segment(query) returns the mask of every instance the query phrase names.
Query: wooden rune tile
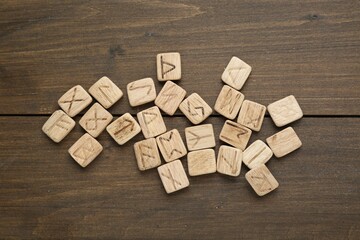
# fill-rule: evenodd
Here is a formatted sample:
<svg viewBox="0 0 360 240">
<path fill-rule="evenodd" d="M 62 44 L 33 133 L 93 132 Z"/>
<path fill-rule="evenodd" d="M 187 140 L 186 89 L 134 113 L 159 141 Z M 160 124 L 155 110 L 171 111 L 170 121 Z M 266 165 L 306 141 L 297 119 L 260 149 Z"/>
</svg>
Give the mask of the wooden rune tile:
<svg viewBox="0 0 360 240">
<path fill-rule="evenodd" d="M 80 120 L 79 123 L 82 128 L 88 132 L 91 136 L 95 138 L 99 136 L 110 122 L 112 121 L 113 117 L 111 114 L 98 103 L 95 103 L 84 115 Z"/>
<path fill-rule="evenodd" d="M 167 81 L 164 85 L 162 89 L 155 100 L 155 105 L 156 105 L 167 114 L 172 116 L 175 112 L 184 98 L 186 94 L 186 91 L 182 88 L 176 84 L 170 81 Z"/>
<path fill-rule="evenodd" d="M 79 85 L 77 85 L 67 91 L 58 101 L 59 106 L 63 109 L 65 113 L 69 115 L 70 117 L 74 117 L 75 116 L 88 106 L 92 101 L 92 99 L 90 95 L 86 92 L 84 88 Z"/>
<path fill-rule="evenodd" d="M 237 122 L 255 131 L 260 131 L 262 125 L 266 110 L 265 106 L 252 101 L 246 100 L 244 100 L 241 107 Z"/>
<path fill-rule="evenodd" d="M 121 116 L 117 119 L 107 126 L 106 130 L 111 136 L 119 145 L 123 145 L 124 144 L 139 133 L 141 129 L 139 125 L 133 117 L 129 113 L 125 113 L 125 114 Z"/>
<path fill-rule="evenodd" d="M 214 132 L 212 124 L 201 124 L 203 125 L 194 126 L 185 128 L 185 135 L 187 146 L 190 151 L 208 148 L 212 148 L 216 146 L 215 141 Z"/>
<path fill-rule="evenodd" d="M 54 112 L 44 124 L 42 128 L 42 131 L 51 139 L 55 142 L 57 143 L 64 139 L 68 134 L 74 127 L 76 123 L 73 119 L 69 117 L 66 113 L 61 110 L 58 110 Z"/>
<path fill-rule="evenodd" d="M 89 91 L 92 96 L 105 108 L 107 109 L 109 108 L 119 100 L 123 95 L 123 93 L 118 86 L 115 85 L 108 77 L 104 76 L 104 77 L 100 78 L 97 82 L 90 87 Z"/>
<path fill-rule="evenodd" d="M 137 116 L 140 125 L 144 136 L 145 138 L 149 138 L 157 136 L 165 132 L 166 132 L 166 128 L 165 124 L 161 115 L 161 113 L 158 107 L 154 106 L 154 107 L 149 108 L 138 113 Z"/>
<path fill-rule="evenodd" d="M 230 86 L 238 90 L 240 90 L 243 86 L 245 82 L 250 74 L 252 69 L 249 65 L 240 59 L 234 56 L 235 57 L 232 57 L 229 63 L 225 69 L 221 77 L 223 81 L 224 82 Z"/>
<path fill-rule="evenodd" d="M 245 174 L 246 179 L 257 194 L 259 196 L 263 196 L 276 189 L 279 185 L 277 181 L 266 166 L 263 164 L 261 164 L 252 169 Z"/>
<path fill-rule="evenodd" d="M 175 160 L 175 161 L 168 163 L 158 167 L 157 169 L 161 180 L 163 184 L 165 191 L 169 194 L 176 191 L 183 189 L 189 186 L 189 181 L 184 169 L 184 168 L 180 160 Z"/>
<path fill-rule="evenodd" d="M 247 147 L 243 153 L 243 161 L 246 166 L 251 169 L 257 166 L 257 165 L 264 164 L 273 156 L 273 152 L 272 151 L 264 142 L 260 140 L 256 140 L 256 141 L 252 143 L 249 147 Z"/>
<path fill-rule="evenodd" d="M 146 78 L 138 80 L 129 83 L 127 86 L 127 90 L 129 102 L 132 107 L 138 106 L 147 103 L 154 101 L 156 97 L 156 90 L 153 79 L 151 78 Z"/>
<path fill-rule="evenodd" d="M 229 119 L 234 119 L 237 115 L 241 106 L 245 96 L 240 92 L 226 85 L 225 84 L 219 94 L 215 104 L 214 109 L 216 111 L 220 114 Z"/>
<path fill-rule="evenodd" d="M 243 155 L 241 150 L 236 148 L 224 145 L 221 145 L 219 149 L 217 161 L 217 170 L 218 172 L 226 175 L 233 176 L 235 177 L 240 175 L 242 159 Z"/>
<path fill-rule="evenodd" d="M 216 171 L 216 162 L 215 151 L 212 149 L 203 149 L 205 150 L 201 150 L 190 152 L 188 153 L 187 158 L 189 174 L 191 176 L 197 176 L 206 174 L 215 173 Z"/>
<path fill-rule="evenodd" d="M 157 167 L 161 165 L 161 161 L 157 145 L 155 138 L 148 138 L 150 139 L 143 140 L 135 143 L 134 146 L 134 150 L 137 161 L 138 168 L 142 171 Z"/>
<path fill-rule="evenodd" d="M 181 59 L 180 54 L 176 52 L 171 52 L 173 53 L 162 53 L 157 55 L 157 77 L 159 81 L 178 80 L 182 79 L 181 78 Z"/>
<path fill-rule="evenodd" d="M 156 140 L 161 153 L 163 157 L 166 162 L 169 162 L 182 157 L 186 155 L 187 151 L 180 134 L 177 129 L 173 129 L 157 137 Z"/>
<path fill-rule="evenodd" d="M 267 138 L 266 141 L 270 147 L 276 157 L 280 158 L 294 151 L 302 146 L 302 142 L 301 141 L 292 127 L 289 127 Z"/>
<path fill-rule="evenodd" d="M 211 115 L 212 111 L 211 107 L 196 93 L 193 93 L 188 97 L 180 104 L 179 108 L 190 121 L 194 124 L 199 124 Z"/>
<path fill-rule="evenodd" d="M 297 101 L 293 95 L 289 95 L 291 96 L 286 97 L 268 105 L 267 109 L 276 126 L 281 127 L 286 125 L 299 119 L 303 117 L 303 113 Z"/>
<path fill-rule="evenodd" d="M 101 152 L 103 149 L 102 145 L 94 138 L 86 132 L 82 137 L 77 140 L 69 149 L 68 151 L 69 153 L 72 157 L 80 166 L 85 167 L 91 163 Z"/>
<path fill-rule="evenodd" d="M 244 150 L 251 136 L 252 132 L 251 130 L 235 122 L 228 120 L 224 123 L 224 125 L 219 136 L 220 140 L 221 140 L 229 144 L 242 150 Z"/>
</svg>

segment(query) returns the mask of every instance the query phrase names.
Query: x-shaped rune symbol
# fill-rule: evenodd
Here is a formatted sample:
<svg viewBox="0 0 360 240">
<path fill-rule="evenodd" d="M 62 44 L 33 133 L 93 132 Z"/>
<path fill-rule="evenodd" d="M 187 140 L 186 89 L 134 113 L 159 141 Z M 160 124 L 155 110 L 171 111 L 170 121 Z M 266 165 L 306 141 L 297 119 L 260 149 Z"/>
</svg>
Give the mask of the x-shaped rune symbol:
<svg viewBox="0 0 360 240">
<path fill-rule="evenodd" d="M 74 98 L 76 97 L 77 88 L 74 88 L 73 94 L 70 100 L 66 100 L 61 102 L 62 103 L 69 103 L 68 109 L 67 112 L 69 113 L 74 102 L 80 102 L 85 100 L 83 99 L 78 99 Z"/>
</svg>

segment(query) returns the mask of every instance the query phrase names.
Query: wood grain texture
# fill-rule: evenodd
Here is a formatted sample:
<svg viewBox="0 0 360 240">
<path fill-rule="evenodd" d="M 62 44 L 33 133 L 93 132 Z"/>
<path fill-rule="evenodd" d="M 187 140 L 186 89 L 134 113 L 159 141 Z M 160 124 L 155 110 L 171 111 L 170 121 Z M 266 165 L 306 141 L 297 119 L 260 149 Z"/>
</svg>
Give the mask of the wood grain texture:
<svg viewBox="0 0 360 240">
<path fill-rule="evenodd" d="M 273 158 L 266 164 L 280 184 L 279 189 L 260 199 L 243 177 L 248 169 L 243 164 L 240 177 L 235 179 L 218 174 L 190 178 L 190 187 L 170 196 L 165 193 L 156 169 L 140 172 L 135 159 L 132 144 L 143 138 L 140 134 L 123 146 L 118 146 L 105 131 L 98 138 L 104 149 L 97 159 L 84 170 L 76 164 L 66 151 L 85 131 L 78 125 L 60 144 L 55 144 L 40 131 L 42 125 L 47 117 L 0 117 L 0 125 L 4 127 L 0 134 L 0 217 L 0 235 L 4 238 L 49 238 L 53 237 L 70 238 L 80 237 L 84 238 L 157 239 L 224 239 L 262 239 L 266 238 L 283 239 L 360 239 L 359 174 L 360 163 L 358 159 L 360 135 L 353 133 L 354 129 L 360 129 L 360 122 L 358 118 L 304 118 L 293 125 L 303 142 L 303 147 L 281 159 Z M 263 140 L 278 130 L 267 116 L 262 132 L 252 134 L 251 143 L 259 138 Z M 191 124 L 182 117 L 166 118 L 165 122 L 169 128 L 178 127 L 184 139 L 184 128 Z M 215 135 L 219 135 L 224 120 L 217 117 L 211 117 L 204 122 L 214 124 Z M 187 170 L 185 157 L 181 160 Z"/>
<path fill-rule="evenodd" d="M 232 56 L 237 56 L 252 66 L 253 70 L 242 91 L 247 98 L 265 105 L 291 94 L 295 95 L 306 115 L 360 115 L 360 54 L 360 10 L 360 2 L 355 0 L 338 0 L 329 2 L 325 0 L 287 1 L 282 0 L 208 1 L 201 0 L 117 1 L 47 1 L 43 0 L 17 1 L 4 0 L 0 6 L 0 114 L 50 114 L 57 108 L 56 101 L 70 87 L 79 84 L 87 88 L 104 75 L 108 76 L 124 91 L 128 82 L 147 77 L 156 78 L 156 54 L 161 52 L 178 51 L 182 58 L 182 80 L 178 82 L 183 88 L 199 93 L 212 107 L 222 86 L 221 74 Z M 139 108 L 130 108 L 125 97 L 111 109 L 111 113 L 137 112 Z M 156 88 L 161 89 L 162 84 L 156 81 Z"/>
</svg>

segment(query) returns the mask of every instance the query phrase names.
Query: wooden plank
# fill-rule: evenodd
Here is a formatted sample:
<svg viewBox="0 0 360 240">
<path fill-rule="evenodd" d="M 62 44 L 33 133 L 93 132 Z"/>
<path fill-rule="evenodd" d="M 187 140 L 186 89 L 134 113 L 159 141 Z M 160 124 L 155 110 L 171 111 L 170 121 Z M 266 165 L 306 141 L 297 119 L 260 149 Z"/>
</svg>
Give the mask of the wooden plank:
<svg viewBox="0 0 360 240">
<path fill-rule="evenodd" d="M 360 88 L 359 47 L 360 19 L 359 2 L 354 0 L 322 1 L 313 0 L 305 1 L 248 0 L 240 2 L 228 0 L 211 2 L 202 0 L 188 1 L 82 1 L 50 2 L 45 0 L 31 1 L 15 1 L 5 0 L 0 5 L 0 114 L 51 114 L 57 107 L 56 101 L 68 89 L 78 83 L 87 89 L 100 77 L 107 75 L 124 91 L 128 82 L 147 77 L 156 78 L 156 54 L 162 52 L 179 51 L 182 58 L 182 80 L 178 83 L 187 90 L 199 93 L 212 106 L 222 86 L 221 75 L 232 55 L 238 56 L 252 66 L 253 70 L 242 91 L 248 99 L 266 105 L 290 94 L 295 95 L 306 115 L 360 115 Z M 126 96 L 115 106 L 111 108 L 111 112 L 121 114 L 126 112 L 135 113 L 143 108 L 130 108 Z M 156 82 L 157 92 L 163 84 Z"/>
<path fill-rule="evenodd" d="M 55 144 L 41 132 L 41 127 L 47 117 L 0 117 L 1 130 L 0 135 L 0 237 L 7 239 L 12 237 L 21 238 L 52 238 L 57 235 L 63 238 L 103 238 L 140 239 L 144 238 L 157 239 L 236 239 L 240 238 L 249 239 L 280 238 L 299 239 L 360 239 L 359 173 L 360 163 L 358 159 L 360 136 L 354 133 L 354 129 L 360 129 L 360 118 L 304 118 L 292 125 L 303 142 L 302 148 L 280 159 L 273 158 L 266 164 L 280 184 L 279 188 L 265 197 L 259 199 L 244 178 L 247 169 L 244 164 L 239 178 L 231 178 L 218 174 L 190 178 L 190 187 L 170 196 L 165 193 L 156 169 L 140 172 L 137 167 L 132 144 L 143 138 L 140 134 L 123 146 L 118 146 L 105 131 L 97 138 L 105 148 L 95 161 L 84 170 L 68 155 L 67 150 L 84 132 L 79 125 L 59 144 Z M 191 125 L 184 117 L 165 117 L 165 123 L 169 129 L 177 127 L 184 139 L 184 128 Z M 278 130 L 267 116 L 261 132 L 253 134 L 250 142 L 268 137 Z M 220 133 L 224 119 L 217 117 L 210 117 L 204 122 L 213 124 L 216 137 Z M 187 171 L 186 161 L 183 157 L 183 162 Z"/>
</svg>

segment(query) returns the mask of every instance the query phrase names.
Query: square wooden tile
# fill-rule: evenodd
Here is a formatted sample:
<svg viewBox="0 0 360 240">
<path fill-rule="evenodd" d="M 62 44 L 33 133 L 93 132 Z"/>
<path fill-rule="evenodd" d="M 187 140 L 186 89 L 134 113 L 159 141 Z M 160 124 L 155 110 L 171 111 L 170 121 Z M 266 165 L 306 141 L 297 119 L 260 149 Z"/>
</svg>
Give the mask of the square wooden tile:
<svg viewBox="0 0 360 240">
<path fill-rule="evenodd" d="M 243 155 L 241 150 L 233 147 L 222 145 L 219 149 L 217 161 L 217 170 L 218 172 L 226 175 L 233 176 L 235 177 L 240 175 L 242 159 Z"/>
<path fill-rule="evenodd" d="M 201 150 L 190 152 L 188 153 L 187 158 L 189 174 L 191 176 L 195 176 L 213 173 L 217 172 L 216 171 L 216 162 L 215 151 L 212 149 L 204 149 L 206 150 Z"/>
<path fill-rule="evenodd" d="M 108 125 L 106 129 L 107 131 L 116 142 L 120 145 L 122 145 L 129 141 L 132 138 L 138 134 L 141 130 L 140 126 L 139 125 L 135 119 L 129 113 L 125 113 L 125 114 L 121 116 L 114 121 L 109 125 Z"/>
<path fill-rule="evenodd" d="M 137 112 L 137 117 L 142 130 L 143 134 L 145 138 L 149 138 L 157 136 L 165 132 L 166 132 L 166 128 L 165 124 L 161 115 L 161 113 L 158 107 L 154 106 L 154 107 L 149 108 L 138 113 Z"/>
<path fill-rule="evenodd" d="M 214 132 L 212 124 L 201 124 L 203 125 L 194 126 L 185 128 L 185 136 L 187 144 L 187 146 L 190 151 L 208 148 L 212 148 L 216 145 L 215 141 Z"/>
<path fill-rule="evenodd" d="M 212 112 L 212 108 L 196 93 L 193 93 L 188 97 L 180 104 L 179 108 L 190 121 L 194 124 L 198 124 L 200 123 L 210 116 Z"/>
<path fill-rule="evenodd" d="M 165 190 L 168 194 L 185 188 L 189 186 L 189 181 L 184 169 L 184 168 L 180 160 L 177 160 L 163 165 L 157 168 L 159 174 Z"/>
<path fill-rule="evenodd" d="M 84 115 L 80 120 L 79 123 L 82 128 L 88 132 L 91 136 L 95 138 L 99 136 L 110 122 L 112 121 L 113 117 L 109 112 L 98 103 L 95 103 Z"/>
<path fill-rule="evenodd" d="M 62 95 L 58 101 L 59 106 L 63 109 L 65 113 L 69 115 L 70 117 L 74 117 L 75 116 L 88 106 L 92 101 L 92 99 L 90 95 L 86 92 L 84 88 L 79 85 L 77 85 L 69 89 L 63 96 Z"/>
<path fill-rule="evenodd" d="M 157 145 L 155 138 L 148 138 L 150 139 L 143 140 L 135 143 L 134 146 L 134 150 L 137 161 L 138 168 L 142 171 L 157 167 L 161 165 L 161 161 Z"/>
<path fill-rule="evenodd" d="M 180 134 L 177 129 L 173 129 L 157 137 L 156 140 L 161 153 L 163 157 L 166 162 L 169 162 L 182 157 L 186 155 L 187 151 Z"/>
<path fill-rule="evenodd" d="M 132 107 L 138 106 L 147 103 L 154 101 L 156 97 L 156 90 L 153 79 L 151 78 L 146 78 L 138 80 L 129 83 L 127 86 L 127 90 L 129 102 Z"/>
<path fill-rule="evenodd" d="M 186 91 L 182 88 L 176 84 L 170 81 L 167 81 L 164 85 L 162 89 L 155 100 L 155 105 L 156 105 L 162 110 L 169 115 L 173 115 L 186 95 Z"/>
<path fill-rule="evenodd" d="M 240 92 L 226 85 L 224 85 L 216 101 L 214 108 L 214 110 L 225 117 L 230 119 L 234 119 L 237 115 L 244 99 L 244 95 Z"/>
<path fill-rule="evenodd" d="M 224 71 L 221 78 L 225 83 L 234 88 L 238 90 L 240 90 L 243 86 L 245 82 L 250 74 L 252 69 L 249 65 L 240 59 L 234 56 L 231 59 Z"/>
<path fill-rule="evenodd" d="M 157 77 L 159 81 L 176 80 L 180 80 L 181 78 L 181 58 L 179 53 L 175 52 L 170 52 L 172 53 L 162 53 L 157 55 Z"/>
<path fill-rule="evenodd" d="M 245 175 L 246 179 L 257 194 L 259 196 L 263 196 L 276 189 L 279 185 L 277 181 L 266 166 L 263 164 L 261 164 L 247 172 Z"/>
<path fill-rule="evenodd" d="M 235 122 L 228 120 L 225 122 L 219 137 L 220 139 L 221 140 L 229 144 L 242 150 L 244 150 L 251 136 L 252 132 L 251 130 Z"/>
<path fill-rule="evenodd" d="M 286 125 L 299 119 L 303 117 L 303 113 L 297 101 L 293 95 L 289 95 L 291 96 L 286 97 L 268 105 L 267 109 L 276 126 L 281 127 Z"/>
<path fill-rule="evenodd" d="M 243 161 L 246 166 L 251 169 L 259 165 L 264 164 L 273 156 L 273 152 L 272 151 L 264 142 L 260 140 L 256 140 L 256 141 L 252 143 L 249 147 L 247 147 L 243 153 Z"/>
<path fill-rule="evenodd" d="M 244 100 L 241 107 L 237 122 L 255 131 L 260 131 L 262 125 L 266 110 L 265 106 L 255 102 L 247 100 Z"/>
<path fill-rule="evenodd" d="M 301 141 L 292 127 L 289 127 L 267 138 L 266 141 L 270 147 L 276 157 L 280 158 L 294 151 L 302 146 L 302 142 Z"/>
<path fill-rule="evenodd" d="M 91 163 L 101 152 L 103 149 L 102 145 L 94 138 L 90 135 L 86 133 L 81 137 L 70 147 L 68 151 L 69 153 L 72 157 L 80 166 L 85 167 Z"/>
<path fill-rule="evenodd" d="M 108 77 L 104 76 L 104 77 L 100 78 L 97 82 L 90 87 L 89 91 L 92 96 L 105 108 L 107 109 L 109 108 L 119 100 L 123 95 L 123 93 L 118 86 L 115 85 Z"/>
<path fill-rule="evenodd" d="M 66 113 L 61 110 L 58 110 L 54 112 L 44 124 L 42 128 L 42 131 L 51 139 L 55 142 L 57 143 L 64 139 L 68 134 L 74 127 L 76 123 L 73 119 L 69 117 Z"/>
</svg>

